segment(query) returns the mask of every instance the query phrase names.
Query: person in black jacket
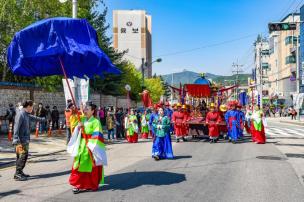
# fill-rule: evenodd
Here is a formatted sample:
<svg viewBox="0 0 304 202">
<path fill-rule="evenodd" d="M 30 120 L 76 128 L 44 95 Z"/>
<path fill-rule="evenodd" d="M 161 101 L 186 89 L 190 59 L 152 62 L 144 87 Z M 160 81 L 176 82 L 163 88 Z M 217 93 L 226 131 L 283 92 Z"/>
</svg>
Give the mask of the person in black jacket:
<svg viewBox="0 0 304 202">
<path fill-rule="evenodd" d="M 56 106 L 54 106 L 52 111 L 51 114 L 53 126 L 53 129 L 57 129 L 58 131 L 59 125 L 58 127 L 59 117 L 59 112 Z"/>
<path fill-rule="evenodd" d="M 43 106 L 43 104 L 41 103 L 38 104 L 38 109 L 36 111 L 36 116 L 42 118 L 46 118 L 47 112 Z M 47 129 L 46 124 L 45 122 L 40 122 L 39 132 L 42 133 L 42 131 L 46 131 L 44 132 L 47 133 Z"/>
</svg>

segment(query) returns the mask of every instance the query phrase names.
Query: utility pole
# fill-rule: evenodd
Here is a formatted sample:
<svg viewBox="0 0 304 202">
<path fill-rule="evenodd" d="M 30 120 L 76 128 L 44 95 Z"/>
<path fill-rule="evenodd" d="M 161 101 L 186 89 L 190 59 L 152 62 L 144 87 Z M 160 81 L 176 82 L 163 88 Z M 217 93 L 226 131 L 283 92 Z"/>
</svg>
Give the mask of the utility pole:
<svg viewBox="0 0 304 202">
<path fill-rule="evenodd" d="M 144 76 L 144 71 L 145 61 L 144 63 L 145 59 L 143 57 L 142 59 L 142 63 L 141 67 L 142 75 L 142 90 L 144 90 L 144 80 L 145 74 Z"/>
<path fill-rule="evenodd" d="M 244 66 L 239 64 L 238 63 L 238 59 L 237 62 L 232 64 L 233 69 L 232 73 L 235 74 L 236 74 L 236 78 L 235 83 L 237 85 L 235 93 L 235 97 L 237 98 L 238 94 L 238 90 L 239 78 L 239 74 L 244 72 L 243 71 L 241 68 Z"/>
</svg>

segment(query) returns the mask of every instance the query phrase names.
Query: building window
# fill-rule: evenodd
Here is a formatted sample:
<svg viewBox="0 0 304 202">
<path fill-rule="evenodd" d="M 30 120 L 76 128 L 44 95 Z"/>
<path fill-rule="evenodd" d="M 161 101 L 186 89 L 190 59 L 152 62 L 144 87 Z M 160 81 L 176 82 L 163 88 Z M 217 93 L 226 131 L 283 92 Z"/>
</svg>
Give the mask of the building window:
<svg viewBox="0 0 304 202">
<path fill-rule="evenodd" d="M 265 56 L 269 55 L 269 50 L 267 49 L 263 50 L 262 49 L 261 53 L 264 57 Z"/>
<path fill-rule="evenodd" d="M 287 56 L 285 60 L 285 64 L 292 64 L 296 63 L 296 57 L 293 55 L 289 55 L 291 56 Z"/>
<path fill-rule="evenodd" d="M 285 45 L 293 44 L 292 43 L 292 39 L 293 41 L 294 46 L 297 42 L 297 37 L 293 36 L 295 37 L 291 36 L 287 36 L 285 39 Z"/>
<path fill-rule="evenodd" d="M 269 69 L 269 64 L 267 63 L 262 63 L 262 69 L 265 70 Z"/>
</svg>

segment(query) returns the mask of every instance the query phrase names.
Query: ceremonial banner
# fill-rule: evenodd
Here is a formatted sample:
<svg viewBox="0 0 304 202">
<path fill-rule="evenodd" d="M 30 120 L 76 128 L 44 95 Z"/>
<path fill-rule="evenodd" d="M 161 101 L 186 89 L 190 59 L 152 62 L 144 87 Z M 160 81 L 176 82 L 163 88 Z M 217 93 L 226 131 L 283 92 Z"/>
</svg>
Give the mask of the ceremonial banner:
<svg viewBox="0 0 304 202">
<path fill-rule="evenodd" d="M 74 80 L 70 79 L 67 80 L 69 81 L 72 93 L 75 98 L 76 104 L 78 106 L 80 106 L 81 103 L 86 103 L 89 99 L 90 95 L 89 88 L 89 79 L 80 79 L 75 77 Z M 63 85 L 65 97 L 65 100 L 72 99 L 71 95 L 68 89 L 67 83 L 66 82 L 64 78 L 63 80 Z"/>
</svg>

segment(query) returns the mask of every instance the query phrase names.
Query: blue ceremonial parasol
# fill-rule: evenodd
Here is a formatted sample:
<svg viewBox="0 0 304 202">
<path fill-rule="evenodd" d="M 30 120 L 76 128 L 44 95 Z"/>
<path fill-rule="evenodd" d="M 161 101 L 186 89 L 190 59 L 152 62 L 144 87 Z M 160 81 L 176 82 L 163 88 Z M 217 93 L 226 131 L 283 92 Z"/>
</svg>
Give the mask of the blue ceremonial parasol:
<svg viewBox="0 0 304 202">
<path fill-rule="evenodd" d="M 74 77 L 83 78 L 87 77 L 91 78 L 95 75 L 103 76 L 104 73 L 121 74 L 120 70 L 115 67 L 109 58 L 99 47 L 97 34 L 93 27 L 84 19 L 76 19 L 61 17 L 56 18 L 44 19 L 33 24 L 16 33 L 7 51 L 7 60 L 10 68 L 15 75 L 32 77 L 39 76 L 64 75 L 65 79 Z"/>
<path fill-rule="evenodd" d="M 110 73 L 119 74 L 120 72 L 112 63 L 107 55 L 99 48 L 96 31 L 93 28 L 85 19 L 76 19 L 60 17 L 56 18 L 52 18 L 39 21 L 31 25 L 16 33 L 7 51 L 7 58 L 10 68 L 15 75 L 34 77 L 39 76 L 64 75 L 60 61 L 61 60 L 68 78 L 72 78 L 74 76 L 81 78 L 87 77 L 91 78 L 95 75 L 103 76 L 104 73 Z"/>
</svg>

